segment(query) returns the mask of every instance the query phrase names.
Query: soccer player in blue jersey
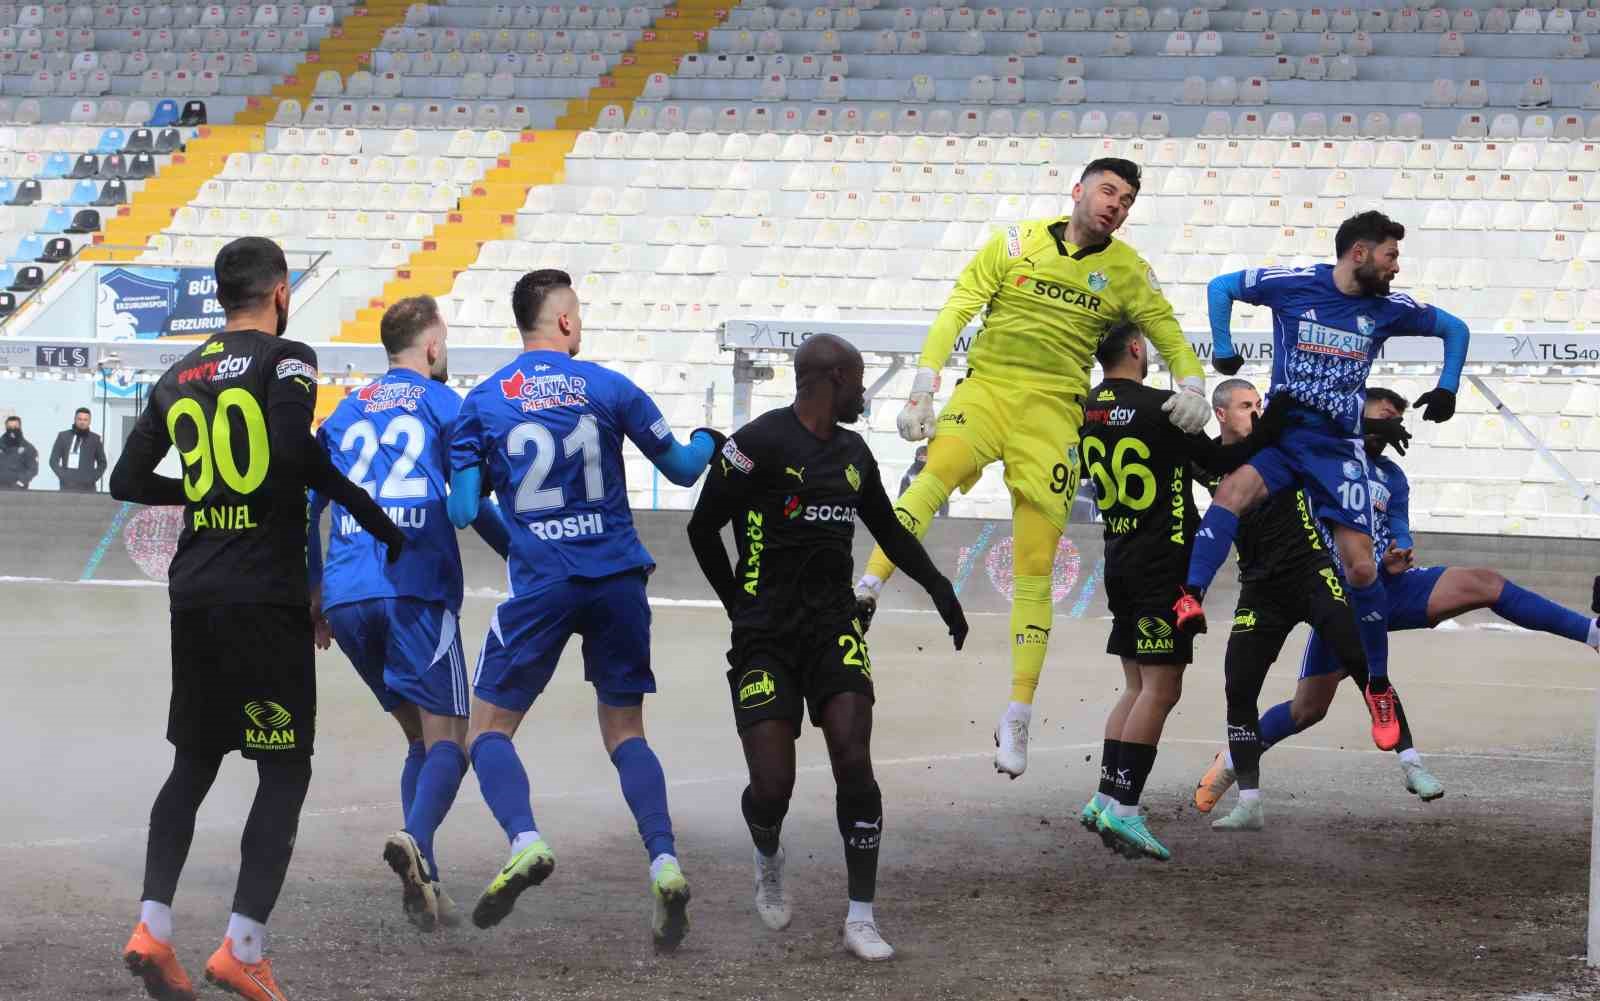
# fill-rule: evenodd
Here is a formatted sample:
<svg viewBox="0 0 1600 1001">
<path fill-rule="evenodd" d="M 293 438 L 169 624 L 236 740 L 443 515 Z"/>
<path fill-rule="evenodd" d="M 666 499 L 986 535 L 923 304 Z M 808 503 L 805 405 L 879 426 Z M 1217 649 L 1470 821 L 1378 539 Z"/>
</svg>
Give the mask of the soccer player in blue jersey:
<svg viewBox="0 0 1600 1001">
<path fill-rule="evenodd" d="M 1428 421 L 1450 419 L 1470 337 L 1465 323 L 1448 313 L 1389 290 L 1399 270 L 1399 244 L 1405 228 L 1375 210 L 1349 217 L 1335 233 L 1336 264 L 1299 269 L 1263 267 L 1213 278 L 1208 289 L 1215 366 L 1226 375 L 1235 374 L 1243 362 L 1233 350 L 1229 328 L 1233 301 L 1269 306 L 1275 326 L 1271 394 L 1288 393 L 1296 403 L 1277 445 L 1261 451 L 1221 483 L 1197 532 L 1186 582 L 1175 605 L 1179 627 L 1193 633 L 1206 630 L 1202 599 L 1232 546 L 1241 516 L 1284 488 L 1304 487 L 1319 518 L 1332 526 L 1336 551 L 1342 560 L 1371 675 L 1364 694 L 1373 722 L 1373 738 L 1379 749 L 1392 750 L 1401 738 L 1387 679 L 1387 604 L 1373 551 L 1373 517 L 1362 418 L 1365 383 L 1373 360 L 1389 336 L 1439 336 L 1444 342 L 1444 362 L 1438 386 L 1418 400 Z"/>
<path fill-rule="evenodd" d="M 570 636 L 582 636 L 585 676 L 596 689 L 600 735 L 615 767 L 650 861 L 654 940 L 658 951 L 673 951 L 687 932 L 688 885 L 677 862 L 662 767 L 644 737 L 642 702 L 656 684 L 651 670 L 646 579 L 655 564 L 636 534 L 627 500 L 622 445 L 625 436 L 673 483 L 688 487 L 700 477 L 718 443 L 715 433 L 699 429 L 686 446 L 677 442 L 656 404 L 627 378 L 602 366 L 574 359 L 581 345 L 581 306 L 565 271 L 541 270 L 524 275 L 513 291 L 512 306 L 525 352 L 468 393 L 453 433 L 450 513 L 458 527 L 473 520 L 482 483 L 494 490 L 510 526 L 510 597 L 496 608 L 474 680 L 469 746 L 484 798 L 512 844 L 510 858 L 476 903 L 472 921 L 482 929 L 500 923 L 522 891 L 543 881 L 554 868 L 554 857 L 534 825 L 528 777 L 511 741 L 523 717 L 548 683 Z"/>
<path fill-rule="evenodd" d="M 1515 584 L 1493 569 L 1438 566 L 1414 567 L 1414 543 L 1410 530 L 1408 478 L 1397 463 L 1381 454 L 1389 439 L 1370 434 L 1365 440 L 1371 477 L 1369 483 L 1374 511 L 1374 540 L 1386 600 L 1389 631 L 1431 628 L 1470 611 L 1487 608 L 1520 627 L 1561 636 L 1600 650 L 1600 621 L 1565 607 Z M 1322 720 L 1346 671 L 1322 636 L 1312 632 L 1302 659 L 1300 681 L 1294 699 L 1276 705 L 1262 714 L 1258 733 L 1262 751 Z M 1428 802 L 1444 795 L 1444 787 L 1423 765 L 1397 699 L 1397 720 L 1402 732 L 1397 747 L 1407 790 Z M 1408 407 L 1406 399 L 1389 389 L 1368 388 L 1364 415 L 1369 423 L 1400 419 Z M 1401 435 L 1395 450 L 1403 455 L 1407 437 Z M 1232 782 L 1232 775 L 1224 775 L 1222 789 Z M 1210 772 L 1201 786 L 1216 779 Z"/>
<path fill-rule="evenodd" d="M 455 528 L 446 511 L 450 432 L 462 399 L 448 385 L 447 328 L 432 297 L 423 296 L 396 301 L 381 319 L 380 336 L 391 366 L 384 376 L 347 396 L 321 426 L 317 436 L 338 471 L 369 493 L 407 534 L 401 559 L 387 564 L 383 546 L 362 530 L 351 515 L 335 502 L 325 567 L 321 559 L 321 513 L 329 499 L 314 493 L 308 547 L 319 644 L 326 650 L 330 633 L 384 708 L 396 718 L 409 744 L 400 782 L 405 828 L 386 839 L 383 856 L 401 879 L 405 914 L 424 932 L 456 921 L 454 908 L 441 886 L 431 838 L 453 801 L 468 764 L 464 750 L 468 707 L 467 680 L 458 619 L 463 597 L 463 575 Z M 493 504 L 485 500 L 473 524 L 485 541 L 504 558 L 509 535 Z"/>
</svg>

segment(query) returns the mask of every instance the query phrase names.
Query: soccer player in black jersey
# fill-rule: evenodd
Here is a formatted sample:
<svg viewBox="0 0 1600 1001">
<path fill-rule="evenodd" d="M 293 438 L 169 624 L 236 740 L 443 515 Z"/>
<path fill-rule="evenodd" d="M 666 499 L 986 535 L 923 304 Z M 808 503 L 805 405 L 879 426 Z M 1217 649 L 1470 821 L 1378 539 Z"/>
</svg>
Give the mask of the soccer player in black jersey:
<svg viewBox="0 0 1600 1001">
<path fill-rule="evenodd" d="M 881 482 L 877 464 L 861 435 L 838 425 L 858 420 L 864 410 L 863 362 L 858 350 L 835 336 L 815 335 L 794 356 L 797 390 L 794 405 L 765 413 L 727 438 L 713 462 L 688 529 L 696 559 L 733 621 L 727 678 L 751 779 L 740 804 L 754 840 L 758 914 L 773 930 L 786 927 L 792 915 L 782 887 L 780 832 L 795 782 L 795 745 L 805 713 L 823 731 L 837 787 L 837 818 L 845 849 L 849 902 L 844 931 L 845 947 L 864 960 L 887 960 L 894 952 L 878 932 L 872 912 L 883 806 L 870 758 L 873 693 L 870 656 L 852 589 L 852 540 L 858 515 L 891 560 L 929 592 L 959 651 L 968 630 L 951 583 L 935 567 L 920 544 L 899 522 Z M 732 521 L 738 559 L 730 568 L 721 530 Z"/>
<path fill-rule="evenodd" d="M 238 883 L 225 939 L 205 965 L 207 980 L 253 1001 L 284 1001 L 265 954 L 265 926 L 287 872 L 302 804 L 310 781 L 316 706 L 313 640 L 306 561 L 308 484 L 338 500 L 396 557 L 405 538 L 366 492 L 336 472 L 309 432 L 317 391 L 317 357 L 308 345 L 284 339 L 289 303 L 288 271 L 282 250 L 269 240 L 245 237 L 221 248 L 214 273 L 227 325 L 170 368 L 155 386 L 111 476 L 110 491 L 117 499 L 152 505 L 182 505 L 184 524 L 170 568 L 172 687 L 167 738 L 176 747 L 173 768 L 152 808 L 140 920 L 123 954 L 127 966 L 157 999 L 193 999 L 193 986 L 173 951 L 171 904 L 194 832 L 195 816 L 226 754 L 236 749 L 257 762 L 259 786 L 243 833 Z M 154 469 L 173 446 L 183 462 L 181 479 L 157 475 Z"/>
<path fill-rule="evenodd" d="M 1082 435 L 1083 467 L 1094 484 L 1105 531 L 1105 589 L 1113 620 L 1106 652 L 1121 658 L 1127 686 L 1107 719 L 1099 790 L 1080 812 L 1080 822 L 1125 856 L 1170 859 L 1170 852 L 1148 829 L 1137 805 L 1152 768 L 1165 719 L 1181 697 L 1183 669 L 1192 659 L 1192 635 L 1178 629 L 1165 595 L 1184 578 L 1198 518 L 1191 495 L 1193 463 L 1220 474 L 1238 466 L 1273 436 L 1269 420 L 1245 441 L 1225 448 L 1201 433 L 1189 435 L 1174 427 L 1162 409 L 1172 393 L 1143 385 L 1149 369 L 1149 347 L 1138 327 L 1123 322 L 1109 329 L 1096 351 L 1105 379 L 1088 394 Z"/>
<path fill-rule="evenodd" d="M 1264 822 L 1259 795 L 1259 696 L 1267 674 L 1290 632 L 1300 623 L 1308 623 L 1325 638 L 1346 670 L 1364 687 L 1366 660 L 1343 578 L 1339 572 L 1323 529 L 1303 489 L 1285 490 L 1242 517 L 1236 540 L 1241 588 L 1225 657 L 1225 687 L 1227 703 L 1227 749 L 1218 753 L 1194 794 L 1198 810 L 1209 813 L 1235 779 L 1241 794 L 1235 810 L 1211 823 L 1217 830 L 1259 830 Z M 1250 382 L 1235 377 L 1215 386 L 1211 400 L 1221 428 L 1220 443 L 1227 445 L 1244 439 L 1261 407 L 1261 397 Z M 1301 686 L 1336 686 L 1342 676 L 1302 680 Z"/>
</svg>

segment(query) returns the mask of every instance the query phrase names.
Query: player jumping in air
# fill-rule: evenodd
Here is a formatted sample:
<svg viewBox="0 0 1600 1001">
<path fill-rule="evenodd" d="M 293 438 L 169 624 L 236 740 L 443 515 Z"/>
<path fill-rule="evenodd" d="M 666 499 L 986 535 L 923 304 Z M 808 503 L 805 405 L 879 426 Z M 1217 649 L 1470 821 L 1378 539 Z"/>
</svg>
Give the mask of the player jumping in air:
<svg viewBox="0 0 1600 1001">
<path fill-rule="evenodd" d="M 491 485 L 511 528 L 508 599 L 496 608 L 474 680 L 468 747 L 484 798 L 511 843 L 510 859 L 483 893 L 472 914 L 478 928 L 494 927 L 509 914 L 519 893 L 542 882 L 554 868 L 554 855 L 535 827 L 527 774 L 511 741 L 523 717 L 547 685 L 570 636 L 582 636 L 585 677 L 595 686 L 600 733 L 649 856 L 653 907 L 652 931 L 657 951 L 673 951 L 687 932 L 690 891 L 675 854 L 663 769 L 643 733 L 643 697 L 656 689 L 651 663 L 646 579 L 655 564 L 637 536 L 627 499 L 622 443 L 624 435 L 672 482 L 685 487 L 697 480 L 716 446 L 712 433 L 696 431 L 687 446 L 677 443 L 656 404 L 623 375 L 576 358 L 582 339 L 580 304 L 565 271 L 541 270 L 524 275 L 513 290 L 512 305 L 525 352 L 473 389 L 464 401 L 452 435 L 449 515 L 458 528 L 477 518 L 482 484 Z"/>
<path fill-rule="evenodd" d="M 122 501 L 183 507 L 183 527 L 170 568 L 172 689 L 167 737 L 175 748 L 173 768 L 152 808 L 139 923 L 124 950 L 124 961 L 153 997 L 167 1001 L 193 1001 L 195 990 L 173 951 L 172 899 L 193 838 L 196 815 L 229 751 L 256 761 L 259 785 L 243 832 L 239 877 L 225 937 L 204 968 L 208 981 L 253 1001 L 285 1001 L 265 954 L 266 925 L 287 874 L 302 805 L 310 783 L 316 707 L 313 630 L 306 570 L 307 485 L 336 500 L 397 559 L 406 538 L 365 492 L 337 472 L 309 432 L 317 391 L 316 355 L 310 347 L 284 338 L 289 309 L 289 274 L 282 250 L 266 238 L 244 238 L 223 246 L 215 261 L 216 294 L 227 325 L 172 366 L 157 382 L 110 478 L 111 494 Z M 155 468 L 174 446 L 180 454 L 183 474 L 177 480 L 156 474 Z"/>
<path fill-rule="evenodd" d="M 383 856 L 401 879 L 403 907 L 409 919 L 424 932 L 459 920 L 440 883 L 431 837 L 449 809 L 468 766 L 464 750 L 468 708 L 468 687 L 458 619 L 463 597 L 463 573 L 455 530 L 446 513 L 450 431 L 462 400 L 448 385 L 447 328 L 431 296 L 400 299 L 385 312 L 379 330 L 391 366 L 384 376 L 345 397 L 319 429 L 318 438 L 339 471 L 392 512 L 408 539 L 402 559 L 387 565 L 378 543 L 335 503 L 326 566 L 322 566 L 320 520 L 328 498 L 313 494 L 309 565 L 319 645 L 326 649 L 331 634 L 386 711 L 394 715 L 409 745 L 400 779 L 404 829 L 388 838 Z M 485 499 L 473 524 L 484 540 L 504 558 L 508 534 L 495 506 Z"/>
<path fill-rule="evenodd" d="M 1391 440 L 1402 455 L 1409 435 L 1390 438 L 1368 435 L 1365 443 L 1369 458 L 1375 521 L 1374 544 L 1380 554 L 1389 630 L 1425 629 L 1473 610 L 1488 608 L 1503 618 L 1526 629 L 1551 633 L 1600 650 L 1600 622 L 1516 585 L 1496 571 L 1484 568 L 1414 567 L 1414 546 L 1409 527 L 1409 482 L 1398 464 L 1381 454 Z M 1294 700 L 1276 705 L 1261 716 L 1260 739 L 1262 750 L 1314 725 L 1326 715 L 1343 668 L 1326 635 L 1313 632 L 1302 659 L 1302 685 Z M 1403 733 L 1397 749 L 1407 789 L 1426 801 L 1444 796 L 1444 786 L 1424 768 L 1401 712 L 1399 720 Z M 1368 422 L 1398 420 L 1408 407 L 1405 399 L 1389 389 L 1369 388 L 1364 412 Z M 1232 777 L 1215 763 L 1200 786 L 1226 788 Z"/>
<path fill-rule="evenodd" d="M 1172 423 L 1188 434 L 1202 429 L 1208 417 L 1202 370 L 1147 262 L 1112 234 L 1125 222 L 1141 187 L 1140 167 L 1125 159 L 1108 158 L 1091 161 L 1072 190 L 1072 215 L 1017 223 L 997 233 L 967 266 L 929 332 L 909 399 L 897 421 L 901 436 L 911 442 L 932 437 L 926 466 L 896 503 L 896 516 L 919 539 L 954 489 L 972 489 L 986 466 L 1000 460 L 1013 505 L 1014 587 L 1011 615 L 1011 696 L 995 732 L 997 770 L 1015 779 L 1025 771 L 1032 702 L 1045 659 L 1052 618 L 1051 575 L 1056 551 L 1079 480 L 1078 438 L 1094 349 L 1112 323 L 1123 318 L 1139 325 L 1154 343 L 1182 388 L 1166 404 Z M 968 356 L 969 372 L 936 420 L 933 401 L 940 375 L 964 326 L 981 310 L 986 310 L 982 330 Z M 894 568 L 891 556 L 877 548 L 856 588 L 864 619 L 870 619 L 882 587 Z"/>
<path fill-rule="evenodd" d="M 887 960 L 894 954 L 877 929 L 872 909 L 884 812 L 870 757 L 873 693 L 870 656 L 851 588 L 852 542 L 856 517 L 929 594 L 960 650 L 968 629 L 950 582 L 939 573 L 917 540 L 897 521 L 872 455 L 861 435 L 838 425 L 857 421 L 864 409 L 863 364 L 859 351 L 837 337 L 815 334 L 794 355 L 797 395 L 792 406 L 768 412 L 735 432 L 714 461 L 688 529 L 697 560 L 733 623 L 727 678 L 750 776 L 740 804 L 755 844 L 756 908 L 763 922 L 775 930 L 788 926 L 791 915 L 782 880 L 784 858 L 779 836 L 795 782 L 795 748 L 805 713 L 823 731 L 837 788 L 837 818 L 845 849 L 849 898 L 844 930 L 845 947 L 864 960 Z M 732 521 L 738 559 L 730 568 L 721 530 Z"/>
<path fill-rule="evenodd" d="M 1347 218 L 1335 235 L 1336 265 L 1318 264 L 1305 269 L 1267 268 L 1231 273 L 1211 280 L 1208 291 L 1215 366 L 1230 376 L 1243 364 L 1231 343 L 1230 318 L 1233 301 L 1269 306 L 1273 313 L 1274 341 L 1271 395 L 1289 393 L 1296 405 L 1280 442 L 1222 481 L 1197 533 L 1187 579 L 1175 605 L 1180 628 L 1192 633 L 1206 630 L 1202 598 L 1231 549 L 1242 515 L 1277 493 L 1297 484 L 1306 490 L 1318 519 L 1331 523 L 1371 675 L 1364 695 L 1371 715 L 1373 740 L 1380 749 L 1393 749 L 1401 738 L 1387 679 L 1387 605 L 1373 552 L 1373 509 L 1367 485 L 1367 459 L 1362 437 L 1363 391 L 1374 358 L 1387 337 L 1405 335 L 1440 337 L 1444 342 L 1444 362 L 1438 386 L 1418 400 L 1428 421 L 1447 421 L 1454 413 L 1456 392 L 1470 337 L 1465 323 L 1448 313 L 1389 290 L 1399 270 L 1399 244 L 1405 228 L 1375 210 Z"/>
<path fill-rule="evenodd" d="M 1245 441 L 1223 447 L 1203 434 L 1184 434 L 1163 416 L 1172 392 L 1146 387 L 1150 349 L 1137 326 L 1120 322 L 1106 333 L 1094 355 L 1104 369 L 1104 380 L 1091 390 L 1085 414 L 1082 443 L 1084 465 L 1094 485 L 1105 534 L 1105 588 L 1113 620 L 1105 652 L 1121 659 L 1126 686 L 1106 721 L 1100 788 L 1079 814 L 1082 825 L 1099 833 L 1108 846 L 1129 857 L 1171 858 L 1168 850 L 1148 829 L 1138 803 L 1154 763 L 1164 722 L 1181 697 L 1184 668 L 1191 662 L 1193 637 L 1178 630 L 1167 597 L 1185 572 L 1197 516 L 1191 497 L 1191 463 L 1219 474 L 1233 469 L 1271 438 L 1281 407 Z M 1042 642 L 1043 636 L 1029 635 L 1027 642 Z"/>
</svg>

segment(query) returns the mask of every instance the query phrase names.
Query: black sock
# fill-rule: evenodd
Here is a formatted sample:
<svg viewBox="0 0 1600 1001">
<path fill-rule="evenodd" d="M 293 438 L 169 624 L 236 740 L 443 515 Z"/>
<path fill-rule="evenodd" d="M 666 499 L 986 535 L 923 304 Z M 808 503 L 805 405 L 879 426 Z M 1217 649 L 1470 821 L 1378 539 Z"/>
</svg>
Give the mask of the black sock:
<svg viewBox="0 0 1600 1001">
<path fill-rule="evenodd" d="M 781 827 L 789 805 L 787 800 L 775 804 L 756 800 L 749 786 L 744 789 L 741 799 L 741 809 L 756 848 L 762 855 L 770 857 L 776 854 L 780 845 Z"/>
<path fill-rule="evenodd" d="M 1397 690 L 1394 690 L 1394 700 L 1396 719 L 1400 728 L 1400 739 L 1394 750 L 1398 753 L 1412 749 L 1414 745 L 1411 731 Z"/>
<path fill-rule="evenodd" d="M 191 845 L 197 812 L 215 779 L 223 756 L 202 756 L 180 749 L 176 752 L 172 769 L 151 810 L 144 883 L 141 899 L 171 905 Z"/>
<path fill-rule="evenodd" d="M 839 788 L 836 797 L 837 818 L 845 849 L 849 900 L 870 904 L 874 899 L 879 850 L 883 822 L 881 793 L 876 781 L 861 785 Z"/>
<path fill-rule="evenodd" d="M 1230 709 L 1228 713 L 1227 732 L 1229 754 L 1240 789 L 1257 789 L 1259 785 L 1259 768 L 1261 750 L 1258 733 L 1259 727 L 1259 717 L 1254 706 L 1245 711 Z"/>
<path fill-rule="evenodd" d="M 1121 745 L 1119 757 L 1117 802 L 1125 806 L 1134 806 L 1138 804 L 1147 779 L 1153 767 L 1157 752 L 1157 746 L 1123 741 Z"/>
<path fill-rule="evenodd" d="M 1120 740 L 1104 739 L 1101 766 L 1101 774 L 1098 792 L 1109 799 L 1116 799 L 1117 793 L 1116 772 L 1119 764 L 1120 750 L 1122 744 Z"/>
<path fill-rule="evenodd" d="M 258 789 L 241 838 L 241 863 L 232 912 L 265 924 L 268 920 L 282 887 L 292 855 L 301 809 L 311 779 L 311 761 L 304 757 L 285 760 L 265 759 L 258 761 Z"/>
</svg>

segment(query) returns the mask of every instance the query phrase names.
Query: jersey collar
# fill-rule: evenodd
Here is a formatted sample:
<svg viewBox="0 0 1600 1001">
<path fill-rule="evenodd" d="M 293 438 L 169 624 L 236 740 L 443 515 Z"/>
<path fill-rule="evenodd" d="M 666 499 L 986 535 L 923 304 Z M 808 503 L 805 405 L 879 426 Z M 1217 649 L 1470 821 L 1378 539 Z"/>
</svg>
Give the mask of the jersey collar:
<svg viewBox="0 0 1600 1001">
<path fill-rule="evenodd" d="M 1068 219 L 1064 217 L 1048 226 L 1048 231 L 1054 240 L 1060 255 L 1070 257 L 1074 260 L 1081 260 L 1104 251 L 1113 243 L 1111 237 L 1101 244 L 1082 247 L 1075 250 L 1069 250 L 1064 237 L 1067 227 Z"/>
</svg>

